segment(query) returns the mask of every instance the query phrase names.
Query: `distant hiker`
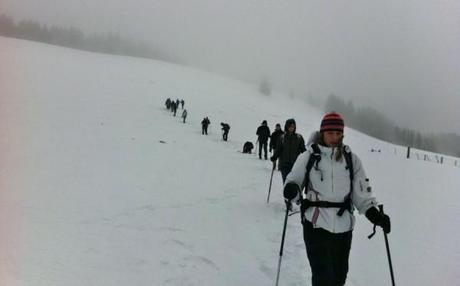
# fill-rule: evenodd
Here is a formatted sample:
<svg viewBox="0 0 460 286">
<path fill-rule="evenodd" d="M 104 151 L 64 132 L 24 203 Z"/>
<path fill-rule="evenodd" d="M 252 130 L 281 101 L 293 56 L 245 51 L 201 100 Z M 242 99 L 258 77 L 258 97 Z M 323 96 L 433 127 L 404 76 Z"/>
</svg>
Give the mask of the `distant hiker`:
<svg viewBox="0 0 460 286">
<path fill-rule="evenodd" d="M 207 132 L 209 124 L 211 123 L 208 117 L 206 117 L 201 121 L 202 129 L 202 133 L 203 135 L 207 135 L 208 134 Z"/>
<path fill-rule="evenodd" d="M 169 98 L 168 97 L 165 103 L 167 109 L 169 110 L 171 106 L 171 99 Z"/>
<path fill-rule="evenodd" d="M 181 108 L 184 109 L 185 100 L 184 102 L 183 98 L 180 102 L 181 104 Z"/>
<path fill-rule="evenodd" d="M 276 166 L 276 160 L 279 159 L 278 168 L 281 172 L 283 183 L 285 182 L 287 176 L 291 170 L 298 155 L 306 151 L 304 139 L 301 135 L 296 133 L 296 123 L 294 119 L 288 119 L 285 124 L 285 134 L 281 135 L 278 140 L 276 148 L 273 155 L 270 159 Z"/>
<path fill-rule="evenodd" d="M 270 136 L 270 130 L 268 126 L 267 125 L 267 121 L 265 120 L 263 120 L 262 124 L 258 128 L 256 132 L 257 137 L 258 135 L 259 149 L 259 159 L 262 159 L 262 147 L 264 151 L 264 158 L 267 159 L 267 145 L 268 139 Z"/>
<path fill-rule="evenodd" d="M 176 99 L 176 103 L 175 101 L 176 105 L 176 107 L 179 108 L 180 100 L 178 99 Z"/>
<path fill-rule="evenodd" d="M 252 150 L 254 147 L 253 143 L 249 141 L 248 141 L 244 143 L 243 149 L 243 153 L 251 154 L 252 152 Z"/>
<path fill-rule="evenodd" d="M 281 126 L 278 122 L 275 127 L 275 131 L 272 133 L 270 137 L 269 150 L 271 152 L 276 149 L 278 140 L 281 135 L 284 134 L 284 133 L 281 128 Z"/>
<path fill-rule="evenodd" d="M 171 108 L 174 116 L 176 116 L 177 109 L 178 105 L 177 106 L 176 102 L 172 102 L 171 104 Z"/>
<path fill-rule="evenodd" d="M 221 121 L 220 125 L 221 124 L 223 132 L 223 140 L 226 141 L 227 141 L 228 138 L 228 134 L 230 129 L 230 125 L 226 123 L 222 123 Z"/>
<path fill-rule="evenodd" d="M 376 200 L 373 194 L 361 162 L 357 155 L 351 152 L 350 148 L 343 144 L 344 121 L 338 113 L 328 113 L 322 119 L 319 135 L 307 151 L 299 156 L 287 178 L 284 187 L 284 196 L 288 208 L 292 201 L 299 199 L 301 203 L 301 219 L 305 244 L 312 275 L 311 281 L 313 286 L 335 285 L 345 285 L 348 271 L 352 234 L 355 218 L 352 212 L 354 207 L 367 217 L 372 223 L 381 227 L 385 233 L 390 233 L 391 225 L 389 216 L 378 210 Z"/>
<path fill-rule="evenodd" d="M 184 124 L 187 116 L 187 111 L 188 110 L 184 109 L 181 116 L 183 118 L 183 122 Z"/>
</svg>

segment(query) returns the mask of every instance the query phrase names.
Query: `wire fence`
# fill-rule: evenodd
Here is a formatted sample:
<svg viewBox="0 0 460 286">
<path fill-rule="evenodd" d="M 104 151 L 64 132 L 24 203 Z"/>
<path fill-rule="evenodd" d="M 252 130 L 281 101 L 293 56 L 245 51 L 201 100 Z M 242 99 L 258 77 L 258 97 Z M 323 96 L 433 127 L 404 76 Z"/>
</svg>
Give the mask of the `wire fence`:
<svg viewBox="0 0 460 286">
<path fill-rule="evenodd" d="M 412 160 L 416 160 L 430 162 L 432 163 L 448 165 L 460 168 L 460 158 L 432 152 L 427 151 L 409 147 L 399 146 L 395 146 L 388 148 L 383 151 L 392 152 L 396 156 L 403 156 L 408 159 Z M 382 152 L 382 149 L 375 149 L 373 148 L 369 151 L 374 152 Z"/>
</svg>

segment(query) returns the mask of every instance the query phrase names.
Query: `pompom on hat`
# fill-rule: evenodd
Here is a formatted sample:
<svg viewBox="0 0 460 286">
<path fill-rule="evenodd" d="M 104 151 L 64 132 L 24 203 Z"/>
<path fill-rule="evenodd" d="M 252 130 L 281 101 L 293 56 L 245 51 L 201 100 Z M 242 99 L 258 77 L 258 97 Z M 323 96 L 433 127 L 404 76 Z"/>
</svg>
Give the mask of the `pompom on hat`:
<svg viewBox="0 0 460 286">
<path fill-rule="evenodd" d="M 326 114 L 323 118 L 321 122 L 320 132 L 331 131 L 338 131 L 343 132 L 344 130 L 344 122 L 343 118 L 337 113 L 335 112 L 331 112 Z"/>
</svg>

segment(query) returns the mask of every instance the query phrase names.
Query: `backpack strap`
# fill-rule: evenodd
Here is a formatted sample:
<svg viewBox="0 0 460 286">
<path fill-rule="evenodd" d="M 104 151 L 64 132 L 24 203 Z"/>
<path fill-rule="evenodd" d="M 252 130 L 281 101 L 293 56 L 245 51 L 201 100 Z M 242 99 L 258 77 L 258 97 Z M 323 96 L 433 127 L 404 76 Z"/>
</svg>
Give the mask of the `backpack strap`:
<svg viewBox="0 0 460 286">
<path fill-rule="evenodd" d="M 349 177 L 350 177 L 350 181 L 353 181 L 354 177 L 354 173 L 352 159 L 352 153 L 349 146 L 348 145 L 344 145 L 343 150 L 344 148 L 344 155 L 346 162 L 346 167 L 349 171 L 350 172 Z"/>
<path fill-rule="evenodd" d="M 313 152 L 310 156 L 306 167 L 306 171 L 304 183 L 304 186 L 307 187 L 310 181 L 310 172 L 314 164 L 316 163 L 316 167 L 318 167 L 318 164 L 321 160 L 321 151 L 318 145 L 316 144 L 312 144 L 311 147 L 313 151 Z"/>
<path fill-rule="evenodd" d="M 351 196 L 353 191 L 354 179 L 354 170 L 352 160 L 352 153 L 350 147 L 346 144 L 343 148 L 344 152 L 343 154 L 345 158 L 346 163 L 346 167 L 349 171 L 350 185 L 350 190 L 348 194 L 345 198 L 345 205 L 340 208 L 337 214 L 340 216 L 343 215 L 344 212 L 347 208 L 351 213 L 352 209 L 352 205 Z"/>
<path fill-rule="evenodd" d="M 314 164 L 316 163 L 316 167 L 317 167 L 319 162 L 321 159 L 321 151 L 318 145 L 316 144 L 312 144 L 311 147 L 313 151 L 310 155 L 309 159 L 307 163 L 305 176 L 304 181 L 304 188 L 305 196 L 308 189 L 308 186 L 310 182 L 310 172 Z M 306 210 L 310 205 L 308 204 L 308 200 L 301 195 L 301 215 L 302 223 L 305 219 L 304 215 Z"/>
</svg>

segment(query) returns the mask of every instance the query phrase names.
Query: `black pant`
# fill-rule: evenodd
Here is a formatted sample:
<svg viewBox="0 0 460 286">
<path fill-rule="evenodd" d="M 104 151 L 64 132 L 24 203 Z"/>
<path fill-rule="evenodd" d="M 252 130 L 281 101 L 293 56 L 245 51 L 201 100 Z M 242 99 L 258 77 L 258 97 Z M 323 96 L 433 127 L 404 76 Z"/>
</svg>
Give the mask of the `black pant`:
<svg viewBox="0 0 460 286">
<path fill-rule="evenodd" d="M 228 137 L 228 132 L 224 132 L 223 135 L 223 140 L 226 141 L 227 141 Z"/>
<path fill-rule="evenodd" d="M 264 151 L 264 158 L 267 159 L 267 141 L 260 141 L 259 139 L 259 157 L 261 160 L 262 156 L 262 147 Z"/>
<path fill-rule="evenodd" d="M 312 222 L 306 221 L 303 224 L 303 231 L 307 254 L 311 268 L 312 276 L 312 286 L 344 286 L 347 276 L 349 255 L 351 247 L 352 235 L 352 231 L 337 234 L 329 232 L 321 228 L 313 228 Z"/>
<path fill-rule="evenodd" d="M 207 125 L 203 125 L 202 128 L 202 132 L 203 136 L 205 133 L 207 136 L 208 133 L 207 132 L 208 126 Z"/>
<path fill-rule="evenodd" d="M 284 184 L 287 176 L 290 172 L 292 170 L 293 164 L 294 163 L 284 163 L 279 165 L 279 169 L 282 175 L 283 184 Z"/>
</svg>

